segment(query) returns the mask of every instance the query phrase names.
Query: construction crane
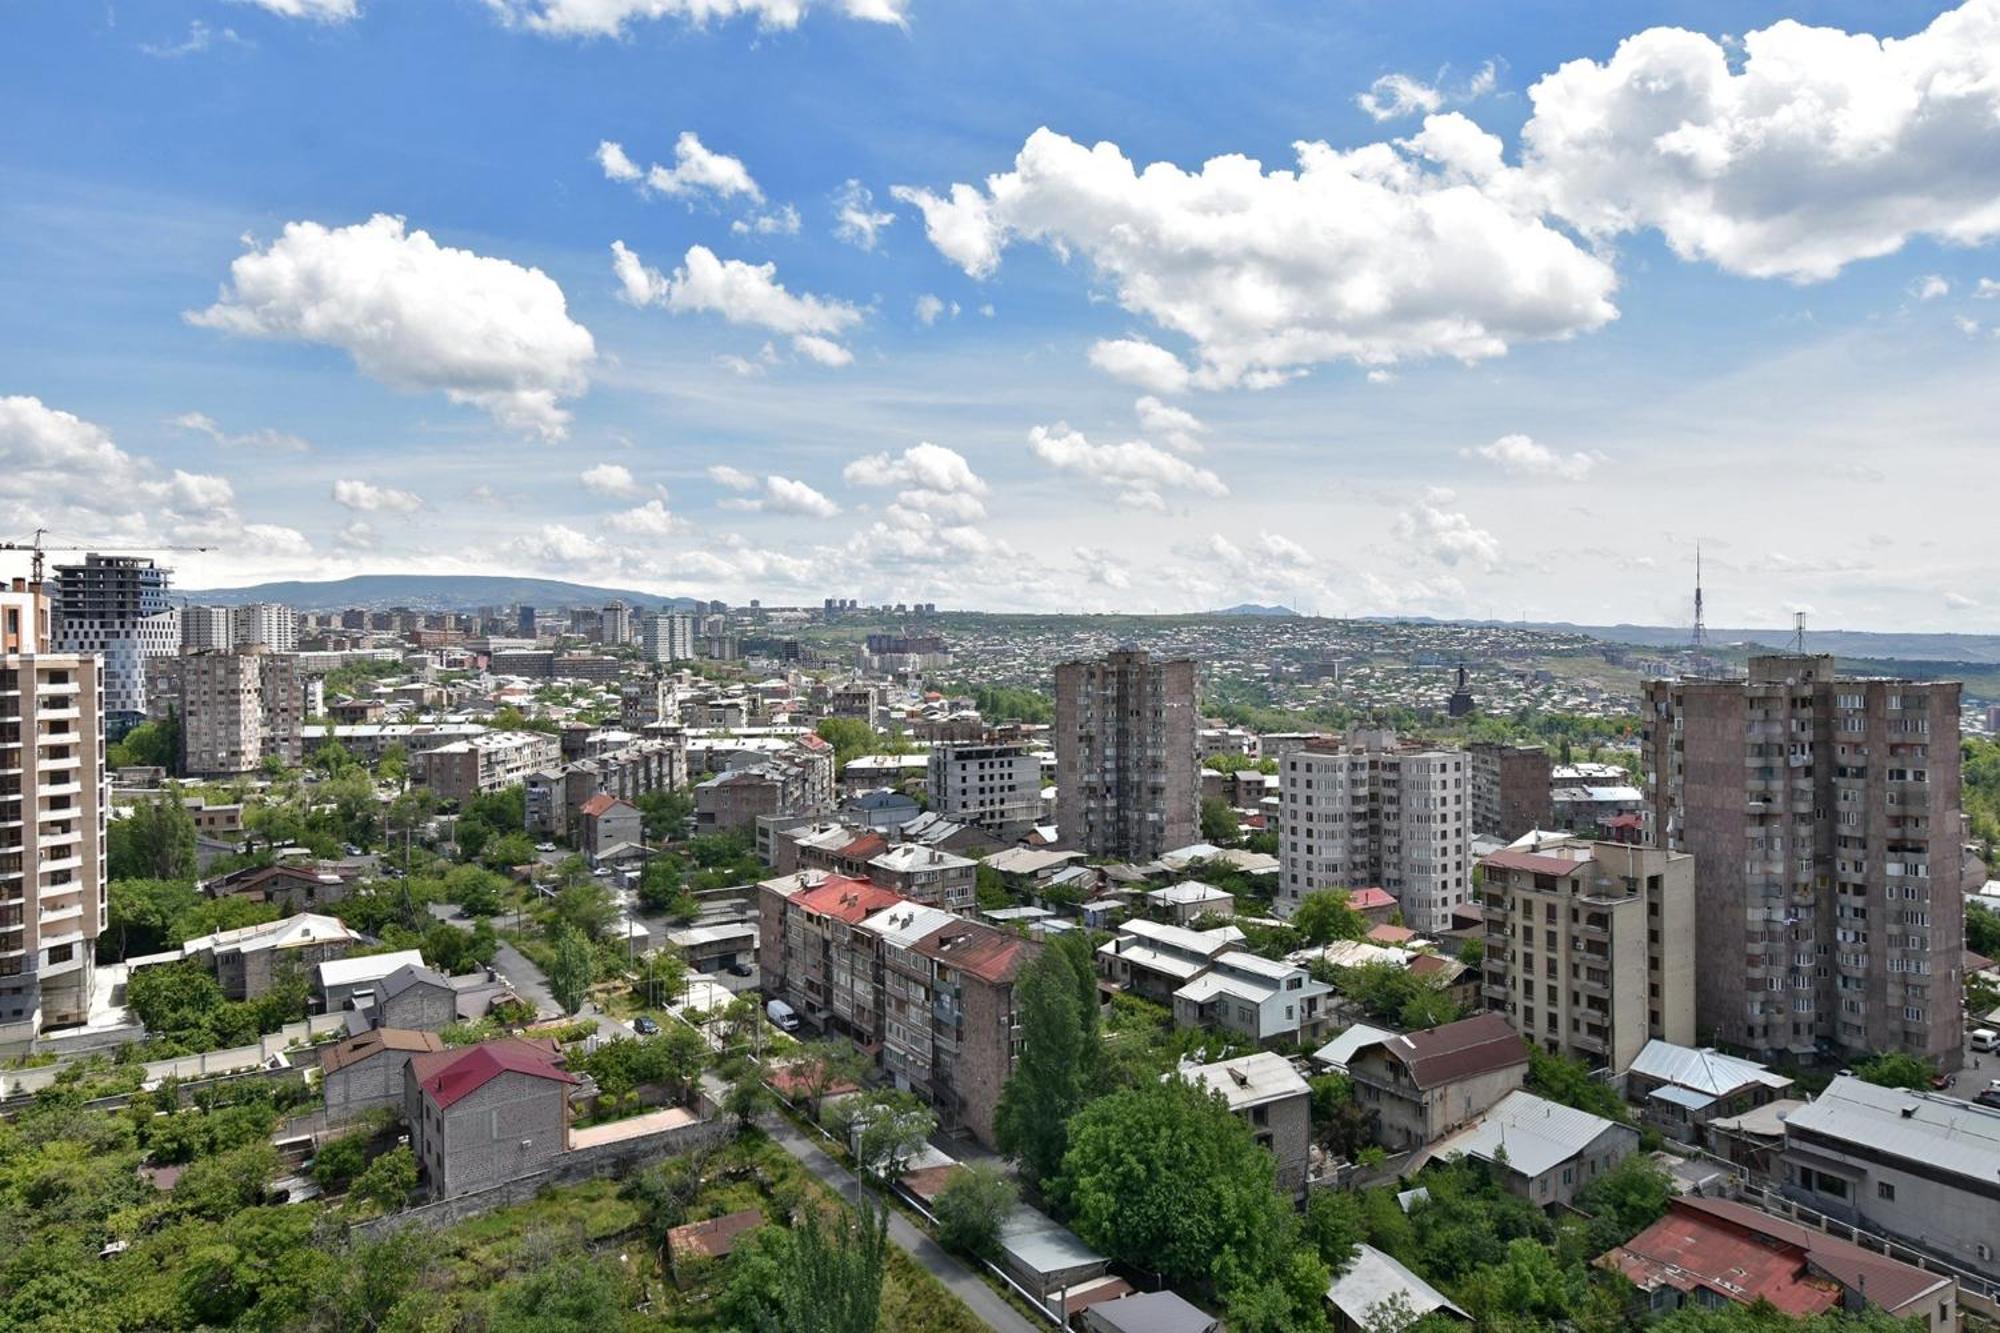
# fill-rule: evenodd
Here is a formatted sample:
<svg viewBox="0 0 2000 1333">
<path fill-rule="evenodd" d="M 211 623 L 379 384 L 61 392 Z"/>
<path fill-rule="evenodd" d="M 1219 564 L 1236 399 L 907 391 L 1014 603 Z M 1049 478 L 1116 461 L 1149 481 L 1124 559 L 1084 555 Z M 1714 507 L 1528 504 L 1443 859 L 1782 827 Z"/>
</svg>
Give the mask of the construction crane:
<svg viewBox="0 0 2000 1333">
<path fill-rule="evenodd" d="M 124 553 L 140 554 L 157 551 L 192 552 L 209 552 L 216 548 L 208 546 L 168 544 L 164 543 L 138 546 L 122 546 L 94 543 L 50 544 L 46 540 L 49 535 L 47 529 L 37 528 L 31 542 L 0 541 L 0 551 L 13 550 L 32 550 L 32 582 L 39 585 L 44 581 L 45 563 L 45 551 L 80 551 L 119 554 Z"/>
</svg>

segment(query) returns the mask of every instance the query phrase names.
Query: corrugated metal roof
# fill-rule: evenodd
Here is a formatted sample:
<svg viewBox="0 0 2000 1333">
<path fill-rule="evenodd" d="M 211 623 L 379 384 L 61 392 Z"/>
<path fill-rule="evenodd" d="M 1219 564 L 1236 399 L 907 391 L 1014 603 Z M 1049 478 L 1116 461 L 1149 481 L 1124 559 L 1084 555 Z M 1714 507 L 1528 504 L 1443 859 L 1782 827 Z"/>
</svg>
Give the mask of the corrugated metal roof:
<svg viewBox="0 0 2000 1333">
<path fill-rule="evenodd" d="M 1480 1123 L 1439 1145 L 1432 1155 L 1447 1158 L 1463 1154 L 1494 1161 L 1503 1149 L 1509 1168 L 1533 1178 L 1578 1155 L 1616 1122 L 1517 1090 L 1496 1104 Z"/>
<path fill-rule="evenodd" d="M 1368 1327 L 1379 1306 L 1399 1295 L 1408 1303 L 1409 1313 L 1415 1318 L 1442 1309 L 1469 1321 L 1470 1317 L 1433 1286 L 1389 1255 L 1367 1244 L 1358 1244 L 1354 1259 L 1346 1271 L 1329 1285 L 1325 1298 L 1357 1326 Z"/>
<path fill-rule="evenodd" d="M 1791 1086 L 1792 1080 L 1773 1073 L 1763 1064 L 1709 1050 L 1695 1049 L 1656 1039 L 1649 1041 L 1632 1063 L 1629 1072 L 1719 1096 L 1753 1083 L 1777 1089 Z"/>
<path fill-rule="evenodd" d="M 1806 1129 L 1836 1139 L 1864 1144 L 1872 1151 L 1927 1164 L 1931 1168 L 1969 1176 L 1989 1185 L 2000 1172 L 2000 1112 L 1946 1097 L 1875 1086 L 1852 1076 L 1837 1077 L 1818 1098 L 1790 1113 L 1785 1122 L 1787 1130 Z"/>
</svg>

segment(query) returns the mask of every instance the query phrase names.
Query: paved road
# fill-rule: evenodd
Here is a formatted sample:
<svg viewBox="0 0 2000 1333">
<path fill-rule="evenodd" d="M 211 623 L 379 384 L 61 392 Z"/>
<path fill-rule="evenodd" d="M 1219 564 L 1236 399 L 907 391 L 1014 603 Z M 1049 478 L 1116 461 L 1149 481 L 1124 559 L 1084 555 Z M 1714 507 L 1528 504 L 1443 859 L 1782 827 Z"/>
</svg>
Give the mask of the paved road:
<svg viewBox="0 0 2000 1333">
<path fill-rule="evenodd" d="M 563 1012 L 550 991 L 544 973 L 508 941 L 503 939 L 498 942 L 494 960 L 495 968 L 520 998 L 533 1006 L 539 1016 L 556 1016 Z"/>
<path fill-rule="evenodd" d="M 888 1216 L 888 1237 L 953 1292 L 988 1328 L 1004 1333 L 1048 1333 L 1049 1327 L 1029 1321 L 986 1285 L 983 1280 L 892 1208 Z M 786 1121 L 773 1116 L 765 1123 L 776 1141 L 815 1176 L 851 1202 L 858 1198 L 861 1187 L 857 1179 Z"/>
</svg>

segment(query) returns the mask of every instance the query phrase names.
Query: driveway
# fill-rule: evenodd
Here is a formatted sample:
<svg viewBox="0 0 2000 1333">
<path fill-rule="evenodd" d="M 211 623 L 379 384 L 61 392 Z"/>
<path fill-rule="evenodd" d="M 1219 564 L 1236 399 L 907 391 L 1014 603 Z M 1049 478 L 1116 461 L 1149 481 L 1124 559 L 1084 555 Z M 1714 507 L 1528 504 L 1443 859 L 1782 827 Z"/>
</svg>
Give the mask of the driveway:
<svg viewBox="0 0 2000 1333">
<path fill-rule="evenodd" d="M 549 990 L 545 974 L 504 938 L 499 941 L 494 958 L 494 968 L 521 999 L 534 1007 L 538 1017 L 558 1017 L 564 1012 Z"/>
<path fill-rule="evenodd" d="M 891 1207 L 888 1213 L 888 1238 L 953 1292 L 986 1327 L 1005 1333 L 1047 1333 L 1048 1327 L 1031 1321 L 1006 1302 L 977 1275 Z M 764 1122 L 775 1140 L 811 1173 L 851 1203 L 859 1200 L 861 1187 L 858 1180 L 789 1123 L 773 1115 Z"/>
</svg>

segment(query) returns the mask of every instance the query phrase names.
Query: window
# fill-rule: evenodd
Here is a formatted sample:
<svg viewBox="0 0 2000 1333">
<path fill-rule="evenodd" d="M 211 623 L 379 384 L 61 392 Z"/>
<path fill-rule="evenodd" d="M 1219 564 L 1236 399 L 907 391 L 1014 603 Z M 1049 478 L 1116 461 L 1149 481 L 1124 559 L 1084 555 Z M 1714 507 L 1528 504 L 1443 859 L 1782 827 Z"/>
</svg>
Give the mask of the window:
<svg viewBox="0 0 2000 1333">
<path fill-rule="evenodd" d="M 1886 1181 L 1877 1181 L 1877 1196 L 1879 1200 L 1894 1201 L 1896 1197 L 1896 1191 L 1893 1183 Z"/>
</svg>

